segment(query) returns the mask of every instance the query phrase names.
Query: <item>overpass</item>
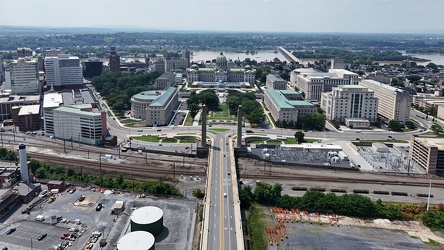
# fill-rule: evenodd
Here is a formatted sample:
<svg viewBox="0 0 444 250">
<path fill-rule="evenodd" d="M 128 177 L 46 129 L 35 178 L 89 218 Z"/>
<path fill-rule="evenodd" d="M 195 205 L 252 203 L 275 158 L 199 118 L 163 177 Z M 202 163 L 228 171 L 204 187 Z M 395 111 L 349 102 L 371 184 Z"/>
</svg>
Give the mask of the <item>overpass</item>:
<svg viewBox="0 0 444 250">
<path fill-rule="evenodd" d="M 280 46 L 279 45 L 278 49 L 284 56 L 289 62 L 294 62 L 301 63 L 301 60 L 293 55 L 290 51 L 286 50 L 284 47 Z"/>
</svg>

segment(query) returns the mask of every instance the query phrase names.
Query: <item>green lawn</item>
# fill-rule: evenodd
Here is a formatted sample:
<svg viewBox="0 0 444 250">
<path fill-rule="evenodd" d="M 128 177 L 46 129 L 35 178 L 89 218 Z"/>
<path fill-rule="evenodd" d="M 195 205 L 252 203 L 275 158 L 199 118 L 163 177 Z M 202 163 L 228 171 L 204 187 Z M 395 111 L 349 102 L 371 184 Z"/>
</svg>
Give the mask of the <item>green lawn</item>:
<svg viewBox="0 0 444 250">
<path fill-rule="evenodd" d="M 285 144 L 297 144 L 296 138 L 292 137 L 287 137 L 285 141 Z M 311 143 L 319 141 L 319 139 L 308 138 L 304 138 L 304 142 L 302 143 Z"/>
<path fill-rule="evenodd" d="M 173 138 L 165 138 L 167 139 L 163 139 L 162 142 L 163 143 L 177 143 L 177 139 Z"/>
<path fill-rule="evenodd" d="M 184 124 L 184 126 L 192 126 L 193 124 L 193 119 L 189 113 L 188 114 L 186 117 Z"/>
<path fill-rule="evenodd" d="M 132 136 L 134 137 L 130 137 L 133 139 L 142 141 L 151 142 L 159 142 L 159 138 L 156 136 Z"/>
<path fill-rule="evenodd" d="M 196 143 L 196 141 L 191 139 L 182 139 L 181 138 L 180 143 L 185 143 L 189 144 L 192 143 Z"/>
<path fill-rule="evenodd" d="M 208 130 L 219 132 L 225 132 L 231 130 L 227 128 L 211 128 Z"/>
<path fill-rule="evenodd" d="M 132 119 L 124 118 L 123 119 L 119 119 L 119 121 L 127 126 L 132 127 L 145 127 L 146 125 L 147 124 L 143 121 L 137 121 Z"/>
<path fill-rule="evenodd" d="M 280 145 L 283 143 L 280 141 L 267 141 L 266 144 L 273 145 Z"/>
<path fill-rule="evenodd" d="M 188 133 L 177 133 L 177 135 L 196 135 L 196 133 L 190 133 L 192 132 Z"/>
<path fill-rule="evenodd" d="M 252 144 L 264 144 L 264 140 L 254 140 L 248 143 Z"/>
<path fill-rule="evenodd" d="M 224 104 L 222 104 L 217 111 L 210 111 L 207 115 L 207 120 L 226 120 L 237 121 L 237 117 L 233 115 L 230 115 L 228 110 L 228 106 Z"/>
</svg>

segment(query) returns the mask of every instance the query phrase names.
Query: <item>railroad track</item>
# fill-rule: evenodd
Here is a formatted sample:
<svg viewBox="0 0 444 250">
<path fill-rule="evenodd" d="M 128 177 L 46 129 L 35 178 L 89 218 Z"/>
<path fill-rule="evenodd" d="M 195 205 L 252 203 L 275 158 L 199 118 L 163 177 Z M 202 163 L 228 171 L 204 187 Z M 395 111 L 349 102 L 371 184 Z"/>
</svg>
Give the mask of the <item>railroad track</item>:
<svg viewBox="0 0 444 250">
<path fill-rule="evenodd" d="M 142 175 L 158 175 L 169 176 L 178 175 L 201 176 L 205 176 L 205 170 L 199 171 L 182 170 L 179 166 L 174 169 L 172 167 L 168 167 L 168 169 L 156 167 L 151 167 L 150 165 L 140 164 L 117 163 L 115 164 L 107 163 L 105 159 L 101 162 L 92 160 L 63 158 L 55 156 L 51 156 L 43 154 L 40 154 L 29 152 L 28 155 L 34 159 L 39 160 L 43 160 L 47 162 L 54 162 L 58 164 L 62 164 L 80 166 L 96 170 L 113 171 L 118 172 L 129 173 L 129 172 Z M 159 161 L 163 162 L 164 160 Z"/>
<path fill-rule="evenodd" d="M 277 174 L 273 173 L 273 175 L 265 174 L 239 174 L 240 178 L 253 179 L 287 180 L 304 181 L 326 182 L 349 183 L 370 184 L 393 185 L 427 187 L 429 186 L 429 182 L 432 181 L 433 187 L 439 187 L 444 188 L 444 180 L 428 179 L 415 179 L 415 181 L 398 181 L 380 180 L 376 180 L 357 178 L 336 178 L 322 177 L 306 175 L 287 175 Z"/>
</svg>

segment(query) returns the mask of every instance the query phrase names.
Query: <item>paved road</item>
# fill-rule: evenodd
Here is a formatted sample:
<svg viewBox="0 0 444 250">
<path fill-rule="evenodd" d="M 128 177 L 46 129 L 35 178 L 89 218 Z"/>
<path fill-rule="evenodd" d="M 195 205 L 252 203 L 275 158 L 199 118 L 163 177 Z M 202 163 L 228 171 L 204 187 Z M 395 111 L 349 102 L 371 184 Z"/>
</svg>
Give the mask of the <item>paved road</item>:
<svg viewBox="0 0 444 250">
<path fill-rule="evenodd" d="M 228 155 L 229 151 L 229 147 L 227 144 L 227 134 L 218 134 L 214 139 L 211 152 L 212 156 L 211 171 L 210 196 L 210 206 L 208 236 L 208 249 L 236 249 L 236 238 L 235 231 L 234 210 L 233 193 L 231 183 L 231 176 L 228 174 L 230 170 L 230 161 Z"/>
</svg>

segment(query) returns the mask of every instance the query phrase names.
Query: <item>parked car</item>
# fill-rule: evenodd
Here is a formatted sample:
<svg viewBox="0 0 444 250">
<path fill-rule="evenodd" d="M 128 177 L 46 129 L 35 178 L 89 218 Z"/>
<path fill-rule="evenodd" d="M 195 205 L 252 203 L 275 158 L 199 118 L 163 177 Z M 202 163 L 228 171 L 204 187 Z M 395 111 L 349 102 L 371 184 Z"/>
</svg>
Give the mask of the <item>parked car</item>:
<svg viewBox="0 0 444 250">
<path fill-rule="evenodd" d="M 37 239 L 39 241 L 43 240 L 47 235 L 47 233 L 43 233 L 45 234 L 41 234 Z"/>
<path fill-rule="evenodd" d="M 96 211 L 101 211 L 101 210 L 103 206 L 100 202 L 96 207 Z"/>
<path fill-rule="evenodd" d="M 16 228 L 11 228 L 7 230 L 6 235 L 9 235 L 15 231 L 16 231 Z"/>
<path fill-rule="evenodd" d="M 84 199 L 85 201 L 85 196 L 83 194 L 82 196 L 80 196 L 79 200 L 81 203 Z"/>
</svg>

